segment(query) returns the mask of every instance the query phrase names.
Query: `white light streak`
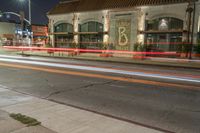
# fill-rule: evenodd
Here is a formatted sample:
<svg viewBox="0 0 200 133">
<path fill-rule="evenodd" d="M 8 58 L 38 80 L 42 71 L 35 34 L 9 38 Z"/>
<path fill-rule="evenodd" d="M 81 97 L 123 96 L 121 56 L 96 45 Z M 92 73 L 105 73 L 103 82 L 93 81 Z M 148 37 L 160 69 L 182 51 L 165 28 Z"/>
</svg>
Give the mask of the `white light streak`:
<svg viewBox="0 0 200 133">
<path fill-rule="evenodd" d="M 124 75 L 137 76 L 153 78 L 163 79 L 170 80 L 183 81 L 187 82 L 200 83 L 200 79 L 196 79 L 188 77 L 183 77 L 185 78 L 178 76 L 168 76 L 157 74 L 150 74 L 142 72 L 136 72 L 123 70 L 119 70 L 106 68 L 102 68 L 87 66 L 72 65 L 66 64 L 57 63 L 45 62 L 40 61 L 22 60 L 27 58 L 19 57 L 15 57 L 17 58 L 10 56 L 3 56 L 1 55 L 0 61 L 16 63 L 28 64 L 35 65 L 43 66 L 54 67 L 70 69 L 83 70 L 92 71 L 108 73 L 122 74 Z M 45 58 L 44 60 L 46 60 Z M 5 58 L 6 57 L 8 58 Z"/>
</svg>

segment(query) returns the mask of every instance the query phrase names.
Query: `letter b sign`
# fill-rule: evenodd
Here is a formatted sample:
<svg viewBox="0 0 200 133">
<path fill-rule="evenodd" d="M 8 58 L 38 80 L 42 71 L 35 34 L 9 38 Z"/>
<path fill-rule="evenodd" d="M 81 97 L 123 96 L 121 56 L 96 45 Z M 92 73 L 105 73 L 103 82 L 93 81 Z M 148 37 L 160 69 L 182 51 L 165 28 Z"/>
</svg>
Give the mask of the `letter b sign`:
<svg viewBox="0 0 200 133">
<path fill-rule="evenodd" d="M 126 33 L 126 27 L 119 27 L 118 29 L 119 39 L 118 37 L 118 42 L 120 46 L 124 46 L 128 44 L 128 37 Z"/>
</svg>

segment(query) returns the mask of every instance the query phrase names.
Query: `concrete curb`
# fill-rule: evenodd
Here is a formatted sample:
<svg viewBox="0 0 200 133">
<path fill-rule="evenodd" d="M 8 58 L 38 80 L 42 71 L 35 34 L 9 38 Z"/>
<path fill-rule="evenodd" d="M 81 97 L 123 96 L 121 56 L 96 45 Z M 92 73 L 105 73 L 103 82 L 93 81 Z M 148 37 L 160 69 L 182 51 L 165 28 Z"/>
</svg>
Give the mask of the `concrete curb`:
<svg viewBox="0 0 200 133">
<path fill-rule="evenodd" d="M 78 60 L 93 61 L 107 62 L 116 63 L 123 63 L 128 64 L 145 65 L 155 66 L 164 67 L 173 67 L 177 68 L 194 69 L 200 69 L 200 64 L 199 62 L 199 66 L 190 65 L 189 66 L 182 64 L 174 64 L 174 62 L 167 62 L 169 63 L 161 62 L 157 62 L 153 61 L 149 62 L 134 62 L 131 60 L 124 60 L 124 58 L 123 58 L 120 60 L 115 60 L 108 58 L 102 58 L 104 59 L 99 58 L 83 57 L 71 57 L 53 56 L 41 55 L 25 54 L 19 54 L 17 55 L 27 56 L 44 57 L 49 58 L 53 58 L 70 59 Z M 194 63 L 192 62 L 191 62 L 189 63 Z M 197 63 L 195 64 L 197 65 Z"/>
<path fill-rule="evenodd" d="M 110 58 L 110 57 L 88 56 L 55 56 L 43 55 L 31 53 L 32 54 L 26 53 L 22 54 L 21 52 L 13 51 L 15 52 L 11 51 L 12 55 L 32 56 L 39 57 L 53 58 L 70 59 L 78 60 L 95 61 L 105 62 L 120 63 L 130 64 L 143 65 L 157 66 L 162 67 L 173 67 L 177 68 L 194 69 L 200 69 L 200 60 L 199 63 L 198 63 L 192 60 L 183 60 L 183 62 L 177 63 L 177 61 L 170 61 L 166 62 L 158 61 L 152 59 L 140 60 L 132 60 L 124 57 L 114 57 Z M 3 54 L 8 55 L 10 54 L 6 54 L 7 52 L 3 50 Z"/>
</svg>

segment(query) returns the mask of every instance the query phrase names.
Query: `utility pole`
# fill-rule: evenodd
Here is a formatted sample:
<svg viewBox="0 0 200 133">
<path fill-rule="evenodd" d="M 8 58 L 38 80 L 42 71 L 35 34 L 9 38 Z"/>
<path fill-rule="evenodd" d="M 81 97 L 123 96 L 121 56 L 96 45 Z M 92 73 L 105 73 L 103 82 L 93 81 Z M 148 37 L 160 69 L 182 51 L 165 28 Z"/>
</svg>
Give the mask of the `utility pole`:
<svg viewBox="0 0 200 133">
<path fill-rule="evenodd" d="M 20 37 L 20 41 L 21 39 L 23 46 L 24 44 L 24 21 L 25 15 L 23 11 L 21 11 L 19 12 L 20 16 L 21 27 L 22 35 Z"/>
<path fill-rule="evenodd" d="M 190 0 L 188 4 L 188 8 L 187 8 L 186 12 L 188 12 L 188 22 L 189 20 L 188 25 L 188 30 L 187 41 L 189 46 L 187 46 L 187 48 L 189 51 L 189 53 L 187 52 L 187 57 L 190 59 L 192 59 L 193 45 L 194 29 L 195 19 L 195 15 L 196 5 L 195 0 Z M 188 55 L 189 54 L 189 57 Z"/>
<path fill-rule="evenodd" d="M 31 9 L 31 0 L 29 0 L 29 21 L 31 26 L 32 21 L 32 17 L 31 12 L 32 14 Z"/>
<path fill-rule="evenodd" d="M 32 18 L 32 14 L 31 10 L 32 12 L 31 7 L 31 0 L 28 0 L 28 5 L 29 9 L 28 10 L 28 16 L 29 14 L 28 18 L 29 16 L 29 20 L 30 30 L 31 30 Z M 32 45 L 33 37 L 32 32 L 30 31 L 29 33 L 31 34 L 29 38 L 31 40 L 30 43 L 30 47 Z M 21 2 L 25 2 L 27 0 L 18 0 Z"/>
</svg>

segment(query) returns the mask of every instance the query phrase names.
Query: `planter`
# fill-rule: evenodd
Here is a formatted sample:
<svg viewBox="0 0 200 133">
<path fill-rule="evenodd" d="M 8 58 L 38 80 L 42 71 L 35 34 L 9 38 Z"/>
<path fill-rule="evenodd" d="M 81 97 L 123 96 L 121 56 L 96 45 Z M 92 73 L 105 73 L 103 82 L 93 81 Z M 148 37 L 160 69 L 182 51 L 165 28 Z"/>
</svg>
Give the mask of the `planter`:
<svg viewBox="0 0 200 133">
<path fill-rule="evenodd" d="M 187 54 L 185 53 L 181 53 L 180 56 L 180 58 L 187 58 Z"/>
<path fill-rule="evenodd" d="M 179 58 L 181 57 L 181 53 L 176 53 L 176 57 Z"/>
<path fill-rule="evenodd" d="M 47 53 L 50 55 L 54 55 L 54 51 L 52 50 L 47 50 Z"/>
<path fill-rule="evenodd" d="M 68 56 L 75 56 L 79 55 L 79 52 L 75 51 L 70 51 L 72 52 L 68 52 Z"/>
<path fill-rule="evenodd" d="M 113 54 L 103 53 L 98 56 L 102 57 L 113 57 Z"/>
<path fill-rule="evenodd" d="M 143 60 L 147 58 L 146 57 L 145 55 L 135 55 L 134 54 L 133 59 L 139 60 Z"/>
<path fill-rule="evenodd" d="M 194 57 L 199 57 L 200 59 L 200 54 L 193 54 Z"/>
</svg>

